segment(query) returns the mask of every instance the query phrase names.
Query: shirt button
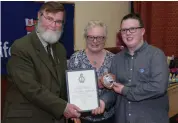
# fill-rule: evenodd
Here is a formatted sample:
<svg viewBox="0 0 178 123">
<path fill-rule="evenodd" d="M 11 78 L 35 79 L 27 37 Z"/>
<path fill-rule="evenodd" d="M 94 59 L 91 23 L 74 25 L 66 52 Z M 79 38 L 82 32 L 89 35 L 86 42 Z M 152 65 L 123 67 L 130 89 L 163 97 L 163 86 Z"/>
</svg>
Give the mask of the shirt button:
<svg viewBox="0 0 178 123">
<path fill-rule="evenodd" d="M 131 69 L 130 69 L 131 71 L 133 70 Z"/>
<path fill-rule="evenodd" d="M 130 112 L 129 115 L 130 116 L 131 116 Z"/>
<path fill-rule="evenodd" d="M 134 57 L 131 57 L 132 60 Z"/>
<path fill-rule="evenodd" d="M 129 82 L 131 82 L 131 79 L 129 79 Z"/>
<path fill-rule="evenodd" d="M 128 103 L 130 104 L 132 102 L 129 101 Z"/>
</svg>

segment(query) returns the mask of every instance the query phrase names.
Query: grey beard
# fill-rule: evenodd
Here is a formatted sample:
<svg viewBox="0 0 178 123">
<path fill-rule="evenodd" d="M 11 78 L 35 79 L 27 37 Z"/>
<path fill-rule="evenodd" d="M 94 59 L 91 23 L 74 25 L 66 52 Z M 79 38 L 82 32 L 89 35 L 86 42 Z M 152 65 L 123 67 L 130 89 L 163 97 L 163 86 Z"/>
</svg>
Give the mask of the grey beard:
<svg viewBox="0 0 178 123">
<path fill-rule="evenodd" d="M 40 26 L 40 23 L 38 23 L 37 27 L 37 31 L 38 31 L 41 38 L 46 42 L 50 44 L 53 44 L 57 42 L 57 40 L 58 42 L 61 37 L 62 33 L 62 31 L 58 31 L 46 30 L 46 32 L 44 28 Z"/>
</svg>

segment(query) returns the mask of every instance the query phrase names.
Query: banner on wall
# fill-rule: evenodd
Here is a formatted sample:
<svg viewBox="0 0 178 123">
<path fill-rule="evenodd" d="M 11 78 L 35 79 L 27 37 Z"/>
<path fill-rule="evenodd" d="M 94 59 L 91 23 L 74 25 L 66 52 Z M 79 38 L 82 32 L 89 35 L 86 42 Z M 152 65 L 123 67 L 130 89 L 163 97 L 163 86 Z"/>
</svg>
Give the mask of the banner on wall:
<svg viewBox="0 0 178 123">
<path fill-rule="evenodd" d="M 43 3 L 42 2 L 22 1 L 16 2 L 18 1 L 2 1 L 1 4 L 1 40 L 0 45 L 1 65 L 1 72 L 2 76 L 7 74 L 6 70 L 6 66 L 8 59 L 10 56 L 10 48 L 12 44 L 15 40 L 20 38 L 24 36 L 33 31 L 37 22 L 37 14 L 39 9 Z M 68 58 L 73 54 L 74 50 L 74 9 L 75 5 L 71 3 L 65 3 L 64 5 L 66 12 L 66 22 L 64 26 L 64 32 L 62 38 L 61 36 L 61 41 L 66 49 Z"/>
</svg>

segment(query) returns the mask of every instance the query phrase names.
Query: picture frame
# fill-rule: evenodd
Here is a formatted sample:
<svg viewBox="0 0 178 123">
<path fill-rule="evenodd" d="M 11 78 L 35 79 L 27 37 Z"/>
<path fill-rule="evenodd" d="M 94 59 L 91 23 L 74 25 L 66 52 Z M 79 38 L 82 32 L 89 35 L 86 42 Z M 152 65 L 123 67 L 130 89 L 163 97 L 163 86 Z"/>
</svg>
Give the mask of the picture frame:
<svg viewBox="0 0 178 123">
<path fill-rule="evenodd" d="M 99 107 L 98 91 L 97 84 L 97 80 L 96 73 L 95 69 L 87 69 L 83 70 L 84 69 L 80 70 L 67 70 L 66 72 L 67 90 L 68 98 L 68 102 L 77 106 L 81 109 L 81 112 L 88 112 Z"/>
</svg>

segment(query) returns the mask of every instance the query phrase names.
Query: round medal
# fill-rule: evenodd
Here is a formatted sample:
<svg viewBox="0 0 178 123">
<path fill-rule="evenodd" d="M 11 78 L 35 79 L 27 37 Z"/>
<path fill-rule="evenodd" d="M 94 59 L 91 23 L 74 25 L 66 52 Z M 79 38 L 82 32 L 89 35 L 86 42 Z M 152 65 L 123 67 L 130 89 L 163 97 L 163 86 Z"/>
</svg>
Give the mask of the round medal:
<svg viewBox="0 0 178 123">
<path fill-rule="evenodd" d="M 115 76 L 113 74 L 109 73 L 108 73 L 104 75 L 103 74 L 101 81 L 104 86 L 109 89 L 112 89 L 113 85 L 113 82 L 115 82 Z"/>
</svg>

